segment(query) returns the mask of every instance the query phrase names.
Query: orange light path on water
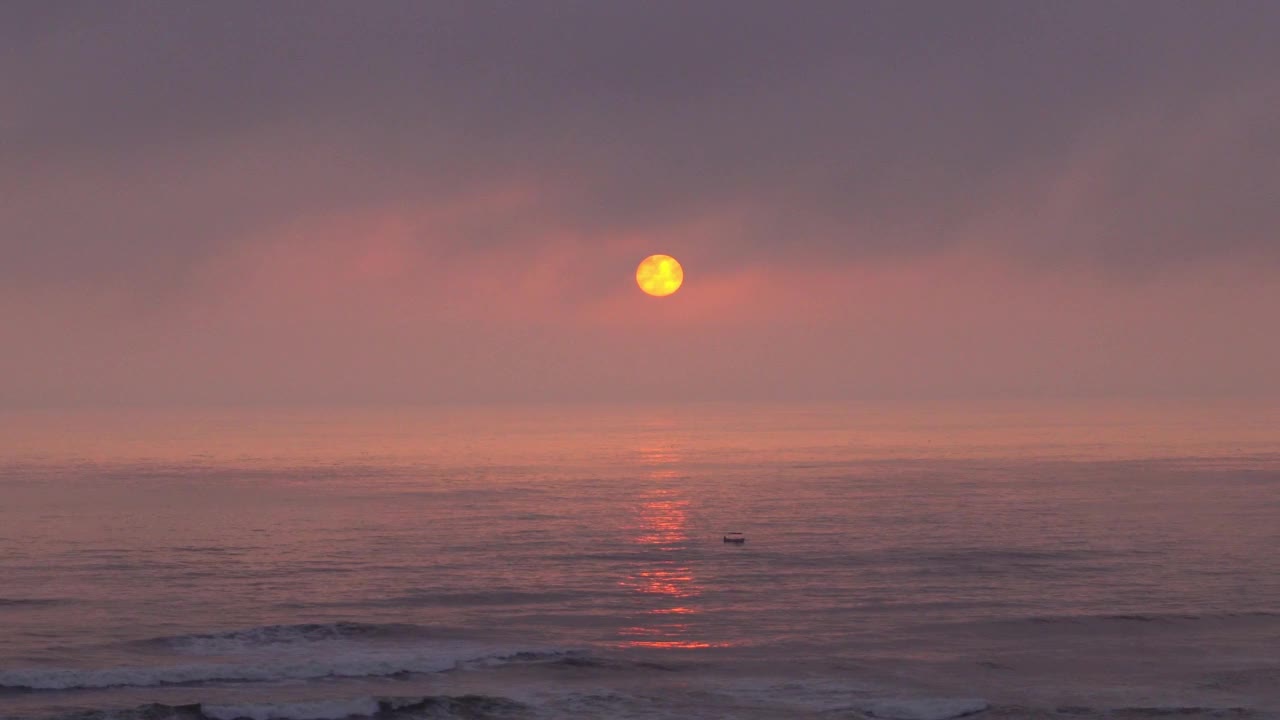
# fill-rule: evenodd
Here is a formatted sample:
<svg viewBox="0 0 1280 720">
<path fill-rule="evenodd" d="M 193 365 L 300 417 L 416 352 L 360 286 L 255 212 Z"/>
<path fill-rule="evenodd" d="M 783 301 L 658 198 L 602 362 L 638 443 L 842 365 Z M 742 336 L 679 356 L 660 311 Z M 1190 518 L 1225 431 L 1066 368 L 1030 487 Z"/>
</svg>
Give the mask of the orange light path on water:
<svg viewBox="0 0 1280 720">
<path fill-rule="evenodd" d="M 696 635 L 695 619 L 703 612 L 696 601 L 704 592 L 690 563 L 674 557 L 669 559 L 659 556 L 619 581 L 620 585 L 642 597 L 665 601 L 662 606 L 645 610 L 642 615 L 653 620 L 618 629 L 621 647 L 660 649 L 698 649 L 728 646 L 732 643 L 713 641 Z M 673 485 L 679 481 L 681 475 L 672 466 L 680 461 L 678 454 L 665 448 L 641 450 L 641 461 L 651 468 L 646 478 L 653 486 L 641 494 L 638 512 L 638 531 L 633 540 L 638 548 L 651 552 L 677 554 L 687 549 L 691 540 L 688 532 L 690 504 Z"/>
</svg>

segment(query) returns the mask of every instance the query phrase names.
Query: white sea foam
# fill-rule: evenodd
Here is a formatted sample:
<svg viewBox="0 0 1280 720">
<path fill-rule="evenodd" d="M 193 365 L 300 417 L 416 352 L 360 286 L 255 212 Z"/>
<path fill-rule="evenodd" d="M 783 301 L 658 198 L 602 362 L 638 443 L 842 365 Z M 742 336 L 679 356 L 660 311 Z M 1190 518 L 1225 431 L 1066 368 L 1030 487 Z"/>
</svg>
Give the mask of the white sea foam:
<svg viewBox="0 0 1280 720">
<path fill-rule="evenodd" d="M 989 705 L 985 700 L 974 698 L 904 698 L 881 700 L 867 704 L 863 708 L 867 713 L 876 717 L 894 720 L 947 720 L 980 712 L 987 709 Z"/>
</svg>

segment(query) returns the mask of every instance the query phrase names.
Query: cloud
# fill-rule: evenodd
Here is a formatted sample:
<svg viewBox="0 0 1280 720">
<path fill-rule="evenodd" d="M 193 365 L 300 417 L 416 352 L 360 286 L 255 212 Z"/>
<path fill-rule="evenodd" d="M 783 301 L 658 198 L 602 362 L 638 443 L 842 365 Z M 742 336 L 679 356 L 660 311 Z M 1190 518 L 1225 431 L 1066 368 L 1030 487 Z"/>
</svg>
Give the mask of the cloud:
<svg viewBox="0 0 1280 720">
<path fill-rule="evenodd" d="M 1262 1 L 1231 4 L 982 2 L 930 7 L 892 2 L 591 2 L 533 4 L 487 3 L 7 3 L 0 15 L 0 341 L 7 349 L 0 395 L 13 398 L 458 398 L 643 396 L 669 386 L 708 396 L 1030 389 L 1037 392 L 1260 387 L 1272 345 L 1223 333 L 1272 306 L 1280 258 L 1280 86 L 1279 5 Z M 679 304 L 643 305 L 628 283 L 635 261 L 653 251 L 676 254 L 691 273 Z M 1204 348 L 1182 354 L 1169 371 L 1152 371 L 1136 337 L 1168 352 L 1182 328 Z M 1153 297 L 1180 317 L 1181 326 L 1149 307 Z"/>
</svg>

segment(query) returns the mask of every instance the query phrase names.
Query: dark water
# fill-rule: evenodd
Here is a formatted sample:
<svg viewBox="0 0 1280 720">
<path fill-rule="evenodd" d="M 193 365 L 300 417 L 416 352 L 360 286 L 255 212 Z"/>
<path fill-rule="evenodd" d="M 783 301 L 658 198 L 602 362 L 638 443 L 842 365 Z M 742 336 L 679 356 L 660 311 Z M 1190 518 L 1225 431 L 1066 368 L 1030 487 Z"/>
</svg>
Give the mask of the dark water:
<svg viewBox="0 0 1280 720">
<path fill-rule="evenodd" d="M 431 717 L 632 718 L 947 717 L 977 710 L 992 716 L 1277 716 L 1280 704 L 1280 446 L 1271 414 L 1255 412 L 865 412 L 776 408 L 701 408 L 681 410 L 550 410 L 389 413 L 30 415 L 5 417 L 0 476 L 0 717 L 255 718 Z M 726 530 L 746 533 L 743 546 L 721 542 Z"/>
</svg>

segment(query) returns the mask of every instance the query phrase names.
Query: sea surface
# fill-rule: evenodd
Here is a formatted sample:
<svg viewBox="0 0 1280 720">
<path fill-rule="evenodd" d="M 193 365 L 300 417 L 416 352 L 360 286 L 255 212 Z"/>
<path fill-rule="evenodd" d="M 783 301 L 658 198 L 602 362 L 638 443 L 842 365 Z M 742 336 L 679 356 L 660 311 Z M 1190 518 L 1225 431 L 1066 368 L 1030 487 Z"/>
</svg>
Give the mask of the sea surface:
<svg viewBox="0 0 1280 720">
<path fill-rule="evenodd" d="M 1280 414 L 1272 409 L 1189 405 L 1139 408 L 1116 404 L 1050 408 L 741 406 L 277 410 L 9 412 L 0 416 L 0 718 L 337 720 L 341 718 L 901 718 L 1280 717 Z M 746 534 L 742 545 L 722 542 L 726 531 Z"/>
</svg>

